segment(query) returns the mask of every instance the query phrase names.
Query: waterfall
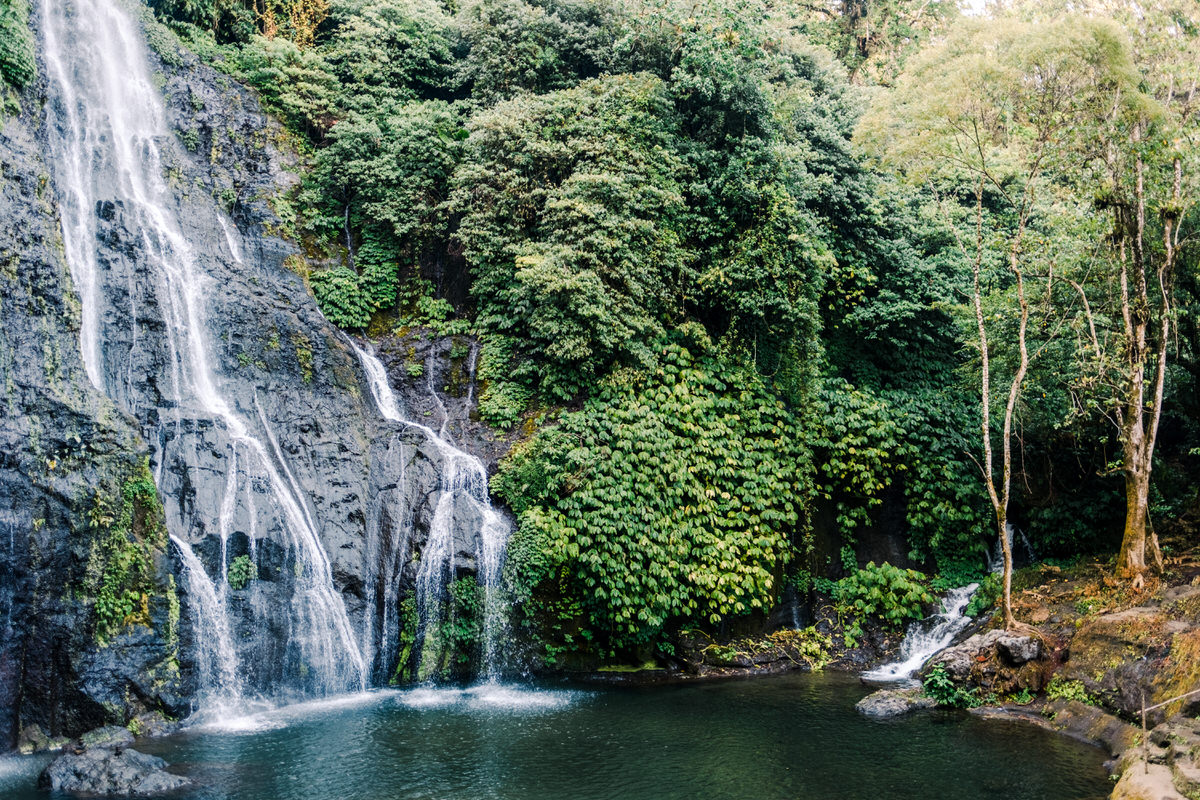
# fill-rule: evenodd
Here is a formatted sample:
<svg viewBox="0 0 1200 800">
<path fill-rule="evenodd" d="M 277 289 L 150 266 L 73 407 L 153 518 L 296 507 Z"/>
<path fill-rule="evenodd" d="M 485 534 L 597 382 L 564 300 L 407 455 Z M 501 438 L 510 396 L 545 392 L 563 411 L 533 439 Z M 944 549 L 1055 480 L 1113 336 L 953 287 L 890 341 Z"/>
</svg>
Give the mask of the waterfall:
<svg viewBox="0 0 1200 800">
<path fill-rule="evenodd" d="M 195 639 L 205 644 L 198 651 L 197 664 L 199 672 L 198 683 L 201 694 L 198 704 L 208 713 L 221 716 L 236 712 L 244 701 L 244 690 L 239 676 L 238 659 L 230 629 L 226 593 L 211 580 L 188 543 L 172 535 L 170 539 L 179 551 L 189 596 L 193 599 L 190 605 Z"/>
<path fill-rule="evenodd" d="M 384 418 L 421 431 L 435 446 L 443 462 L 437 501 L 426 545 L 421 557 L 416 582 L 421 638 L 437 629 L 448 584 L 454 577 L 454 534 L 461 503 L 478 519 L 476 560 L 478 581 L 483 592 L 482 649 L 482 673 L 488 680 L 498 680 L 501 672 L 499 644 L 505 632 L 507 613 L 502 591 L 502 570 L 504 553 L 510 529 L 502 515 L 492 507 L 488 493 L 486 469 L 481 460 L 461 450 L 431 428 L 404 418 L 382 363 L 372 352 L 349 340 L 361 363 L 377 407 Z"/>
<path fill-rule="evenodd" d="M 1017 529 L 1010 523 L 1006 523 L 1005 534 L 1010 551 L 1013 557 L 1014 567 L 1016 566 L 1016 555 L 1015 544 L 1018 537 L 1025 551 L 1027 563 L 1032 564 L 1037 562 L 1036 552 L 1024 531 Z M 998 537 L 988 564 L 990 573 L 998 575 L 1003 573 L 1004 562 L 1002 545 Z"/>
<path fill-rule="evenodd" d="M 116 0 L 40 0 L 49 101 L 46 109 L 54 182 L 61 211 L 65 255 L 81 302 L 80 348 L 89 381 L 144 424 L 147 440 L 155 443 L 155 478 L 165 499 L 179 504 L 178 513 L 168 514 L 168 528 L 181 565 L 196 637 L 199 697 L 223 706 L 237 703 L 249 688 L 243 679 L 252 669 L 267 677 L 256 689 L 269 695 L 287 690 L 323 694 L 364 688 L 367 670 L 305 495 L 254 392 L 253 411 L 229 392 L 239 379 L 215 371 L 207 316 L 212 297 L 223 288 L 201 262 L 218 256 L 196 252 L 185 235 L 178 201 L 164 177 L 175 146 L 161 95 L 154 84 L 140 28 Z M 226 562 L 228 542 L 239 519 L 253 550 L 257 533 L 277 535 L 286 543 L 293 565 L 286 609 L 260 602 L 259 610 L 283 618 L 274 628 L 287 636 L 285 659 L 270 649 L 251 666 L 242 650 L 266 621 L 239 622 L 231 616 Z M 221 486 L 219 508 L 191 507 L 179 500 L 180 486 Z M 210 576 L 191 545 L 215 531 L 222 548 L 216 574 Z M 131 234 L 116 257 L 101 239 L 98 220 L 116 218 Z M 135 345 L 141 353 L 158 347 L 155 357 L 164 374 L 135 381 L 131 370 Z M 235 232 L 213 206 L 210 228 L 223 233 L 233 263 L 242 261 Z M 161 333 L 154 327 L 139 331 L 138 291 L 150 297 L 144 307 L 162 315 Z M 128 293 L 128 313 L 115 300 Z"/>
<path fill-rule="evenodd" d="M 940 613 L 910 625 L 902 644 L 899 661 L 881 666 L 862 675 L 864 679 L 875 681 L 899 681 L 907 679 L 917 672 L 932 655 L 950 645 L 954 637 L 968 626 L 972 618 L 965 616 L 965 610 L 979 584 L 974 583 L 951 590 L 942 601 Z"/>
</svg>

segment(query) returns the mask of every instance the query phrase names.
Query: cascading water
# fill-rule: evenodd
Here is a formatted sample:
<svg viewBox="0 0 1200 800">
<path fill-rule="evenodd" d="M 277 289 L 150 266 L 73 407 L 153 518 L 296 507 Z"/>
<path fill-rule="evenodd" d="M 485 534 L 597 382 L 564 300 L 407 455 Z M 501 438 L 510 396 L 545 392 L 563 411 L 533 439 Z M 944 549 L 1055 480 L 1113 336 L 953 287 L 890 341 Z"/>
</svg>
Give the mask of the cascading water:
<svg viewBox="0 0 1200 800">
<path fill-rule="evenodd" d="M 1016 555 L 1015 544 L 1018 537 L 1025 552 L 1027 563 L 1037 563 L 1037 557 L 1033 547 L 1025 533 L 1010 523 L 1007 523 L 1005 530 L 1008 545 L 1013 556 L 1015 567 L 1016 561 Z M 992 574 L 1002 574 L 1004 566 L 1003 550 L 1002 545 L 998 537 L 989 560 L 989 569 Z"/>
<path fill-rule="evenodd" d="M 366 667 L 306 499 L 255 393 L 228 394 L 233 380 L 213 368 L 207 315 L 211 292 L 218 285 L 200 261 L 220 256 L 195 253 L 183 231 L 178 202 L 164 179 L 173 143 L 162 99 L 152 80 L 140 29 L 116 0 L 42 0 L 40 9 L 49 92 L 47 112 L 53 172 L 61 210 L 65 254 L 82 306 L 80 345 L 88 378 L 127 412 L 141 420 L 150 441 L 156 442 L 154 475 L 168 508 L 167 522 L 180 562 L 194 628 L 201 709 L 237 706 L 245 692 L 326 694 L 365 687 Z M 292 564 L 287 609 L 258 608 L 274 616 L 286 639 L 284 658 L 250 656 L 241 641 L 251 636 L 230 614 L 227 549 L 234 529 L 248 533 L 253 554 L 256 534 L 271 534 L 286 543 Z M 216 576 L 208 575 L 194 545 L 215 532 L 221 542 Z M 102 241 L 100 226 L 114 219 L 131 234 L 115 257 Z M 237 235 L 214 207 L 210 228 L 223 232 L 232 264 L 242 261 Z M 135 380 L 134 355 L 150 353 L 162 373 Z M 212 485 L 220 504 L 184 503 L 182 495 Z M 139 317 L 143 312 L 162 315 L 148 328 Z M 246 676 L 259 676 L 252 688 Z"/>
<path fill-rule="evenodd" d="M 972 619 L 965 615 L 965 610 L 979 584 L 974 583 L 949 591 L 942 602 L 940 613 L 910 625 L 902 644 L 899 661 L 881 666 L 862 675 L 864 679 L 881 682 L 906 680 L 916 673 L 932 655 L 950 645 L 954 637 L 969 625 Z"/>
<path fill-rule="evenodd" d="M 423 432 L 438 450 L 443 464 L 436 507 L 425 548 L 422 553 L 416 581 L 421 636 L 425 637 L 437 628 L 448 585 L 455 577 L 455 522 L 465 515 L 459 504 L 465 504 L 471 519 L 477 520 L 476 541 L 477 580 L 483 593 L 483 676 L 496 681 L 500 675 L 499 643 L 504 632 L 507 617 L 501 589 L 503 558 L 510 529 L 503 516 L 492 507 L 488 494 L 486 470 L 481 460 L 459 449 L 428 427 L 404 418 L 382 363 L 370 352 L 351 341 L 368 379 L 373 397 L 383 417 Z"/>
</svg>

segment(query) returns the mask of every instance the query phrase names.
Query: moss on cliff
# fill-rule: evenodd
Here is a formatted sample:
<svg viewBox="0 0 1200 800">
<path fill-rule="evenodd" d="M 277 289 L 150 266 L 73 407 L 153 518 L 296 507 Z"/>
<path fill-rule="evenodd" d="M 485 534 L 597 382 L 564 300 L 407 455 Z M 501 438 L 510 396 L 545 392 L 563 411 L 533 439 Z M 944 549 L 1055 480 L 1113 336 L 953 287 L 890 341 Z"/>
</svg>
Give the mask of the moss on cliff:
<svg viewBox="0 0 1200 800">
<path fill-rule="evenodd" d="M 112 499 L 98 490 L 88 512 L 88 526 L 95 532 L 81 589 L 84 600 L 91 601 L 95 638 L 103 645 L 129 624 L 151 625 L 150 599 L 156 590 L 154 578 L 154 555 L 165 550 L 167 539 L 161 504 L 147 464 L 143 464 L 122 482 L 118 496 Z"/>
</svg>

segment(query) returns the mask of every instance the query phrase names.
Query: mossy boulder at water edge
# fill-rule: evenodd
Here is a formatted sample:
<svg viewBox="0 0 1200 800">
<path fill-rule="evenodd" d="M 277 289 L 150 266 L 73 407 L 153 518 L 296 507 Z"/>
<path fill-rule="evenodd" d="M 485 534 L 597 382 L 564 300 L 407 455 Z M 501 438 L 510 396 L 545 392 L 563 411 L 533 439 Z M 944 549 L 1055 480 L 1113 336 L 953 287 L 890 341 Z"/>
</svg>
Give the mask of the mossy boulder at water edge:
<svg viewBox="0 0 1200 800">
<path fill-rule="evenodd" d="M 1200 628 L 1186 618 L 1181 618 L 1163 608 L 1147 606 L 1128 609 L 1087 619 L 1069 644 L 1069 657 L 1059 672 L 1061 680 L 1078 681 L 1095 700 L 1131 719 L 1140 718 L 1142 705 L 1152 706 L 1200 687 Z M 1186 707 L 1200 707 L 1200 697 L 1148 712 L 1149 724 L 1154 725 Z"/>
<path fill-rule="evenodd" d="M 1005 694 L 1026 689 L 1039 692 L 1046 684 L 1053 667 L 1044 644 L 1038 637 L 1001 630 L 993 630 L 974 635 L 957 645 L 944 649 L 933 656 L 926 665 L 926 670 L 940 664 L 955 683 L 977 686 L 985 692 Z"/>
</svg>

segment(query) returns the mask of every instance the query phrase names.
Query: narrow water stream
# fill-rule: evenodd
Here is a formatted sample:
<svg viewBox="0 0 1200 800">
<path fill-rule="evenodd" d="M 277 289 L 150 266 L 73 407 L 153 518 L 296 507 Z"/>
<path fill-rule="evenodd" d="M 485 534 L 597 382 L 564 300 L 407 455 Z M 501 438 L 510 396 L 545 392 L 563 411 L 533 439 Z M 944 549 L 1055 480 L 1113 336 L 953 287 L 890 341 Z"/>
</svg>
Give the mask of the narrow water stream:
<svg viewBox="0 0 1200 800">
<path fill-rule="evenodd" d="M 981 720 L 961 712 L 926 712 L 883 722 L 859 717 L 852 705 L 870 690 L 853 677 L 838 674 L 796 675 L 741 681 L 628 690 L 557 690 L 488 685 L 464 689 L 426 688 L 368 693 L 295 706 L 225 727 L 194 731 L 144 746 L 207 787 L 185 796 L 207 800 L 328 800 L 332 798 L 386 798 L 390 800 L 734 800 L 928 800 L 938 798 L 1017 800 L 1077 800 L 1106 797 L 1110 789 L 1102 751 L 1024 724 Z M 0 767 L 0 795 L 17 800 L 45 798 L 31 788 L 30 761 L 23 779 Z"/>
</svg>

